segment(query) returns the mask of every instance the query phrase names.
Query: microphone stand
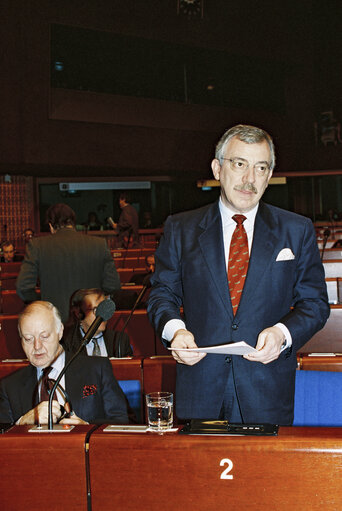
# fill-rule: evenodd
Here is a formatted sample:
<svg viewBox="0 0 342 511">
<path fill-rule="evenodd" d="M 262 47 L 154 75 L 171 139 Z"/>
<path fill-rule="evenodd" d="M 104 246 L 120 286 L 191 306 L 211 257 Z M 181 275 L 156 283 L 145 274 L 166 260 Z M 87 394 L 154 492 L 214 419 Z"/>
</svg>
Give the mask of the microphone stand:
<svg viewBox="0 0 342 511">
<path fill-rule="evenodd" d="M 75 353 L 64 367 L 58 376 L 52 388 L 49 396 L 48 407 L 48 430 L 53 430 L 52 407 L 52 402 L 54 393 L 61 379 L 65 375 L 66 371 L 71 364 L 79 354 L 83 348 L 92 338 L 98 329 L 101 323 L 110 319 L 115 311 L 115 304 L 111 299 L 107 299 L 102 301 L 97 308 L 96 315 L 95 319 L 85 334 L 81 343 L 81 344 Z"/>
<path fill-rule="evenodd" d="M 63 368 L 56 380 L 52 388 L 49 396 L 48 409 L 48 429 L 53 431 L 52 406 L 53 396 L 55 392 L 60 381 L 73 361 L 79 354 L 82 350 L 89 342 L 98 329 L 100 325 L 103 321 L 102 317 L 98 316 L 94 321 L 84 336 L 82 342 L 77 350 L 68 362 Z"/>
<path fill-rule="evenodd" d="M 121 356 L 120 333 L 121 334 L 123 334 L 134 312 L 141 301 L 146 291 L 150 286 L 150 282 L 148 282 L 148 283 L 144 285 L 137 298 L 125 322 L 122 328 L 119 332 L 119 337 L 118 352 L 120 358 Z"/>
</svg>

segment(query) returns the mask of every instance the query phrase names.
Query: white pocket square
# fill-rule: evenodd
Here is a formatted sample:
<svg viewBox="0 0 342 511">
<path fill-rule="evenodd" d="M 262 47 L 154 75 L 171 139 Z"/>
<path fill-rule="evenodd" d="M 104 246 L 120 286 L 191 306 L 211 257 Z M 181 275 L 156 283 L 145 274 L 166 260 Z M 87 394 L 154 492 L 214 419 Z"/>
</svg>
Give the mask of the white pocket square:
<svg viewBox="0 0 342 511">
<path fill-rule="evenodd" d="M 280 261 L 291 260 L 295 259 L 295 257 L 291 249 L 289 248 L 283 248 L 278 254 L 276 261 Z"/>
</svg>

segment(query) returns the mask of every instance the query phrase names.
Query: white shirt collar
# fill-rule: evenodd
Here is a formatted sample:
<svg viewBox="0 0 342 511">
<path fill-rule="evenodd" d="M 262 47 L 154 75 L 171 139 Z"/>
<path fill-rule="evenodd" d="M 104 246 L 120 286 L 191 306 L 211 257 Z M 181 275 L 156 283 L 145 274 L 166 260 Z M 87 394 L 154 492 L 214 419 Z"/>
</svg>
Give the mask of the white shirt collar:
<svg viewBox="0 0 342 511">
<path fill-rule="evenodd" d="M 223 225 L 227 226 L 229 224 L 234 224 L 235 226 L 235 222 L 232 218 L 237 212 L 230 208 L 225 205 L 220 196 L 219 203 L 219 207 L 222 219 L 222 221 Z M 255 218 L 258 210 L 259 204 L 258 202 L 257 205 L 251 210 L 247 212 L 243 213 L 246 218 L 246 222 L 253 228 L 254 226 Z"/>
<path fill-rule="evenodd" d="M 63 368 L 65 364 L 65 353 L 64 348 L 61 353 L 57 358 L 51 365 L 52 369 L 50 375 L 48 375 L 52 378 L 56 379 Z M 40 379 L 42 375 L 43 371 L 43 368 L 37 367 L 37 375 L 38 379 Z"/>
<path fill-rule="evenodd" d="M 93 336 L 91 340 L 95 339 L 100 340 L 98 339 L 104 338 L 104 333 L 105 332 L 101 331 L 99 333 Z M 81 325 L 80 326 L 80 332 L 82 336 L 83 337 L 84 337 L 86 333 L 83 329 Z"/>
</svg>

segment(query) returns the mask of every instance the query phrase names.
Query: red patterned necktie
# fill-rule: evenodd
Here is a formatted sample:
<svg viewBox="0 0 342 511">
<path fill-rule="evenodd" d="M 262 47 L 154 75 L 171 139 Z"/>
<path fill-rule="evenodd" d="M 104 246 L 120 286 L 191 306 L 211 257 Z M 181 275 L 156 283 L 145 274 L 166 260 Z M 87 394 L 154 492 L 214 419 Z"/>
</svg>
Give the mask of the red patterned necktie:
<svg viewBox="0 0 342 511">
<path fill-rule="evenodd" d="M 230 247 L 228 265 L 228 281 L 231 300 L 234 315 L 235 315 L 239 304 L 246 276 L 248 268 L 249 259 L 248 238 L 243 223 L 246 218 L 244 215 L 239 215 L 237 214 L 232 217 L 237 224 L 232 236 Z"/>
</svg>

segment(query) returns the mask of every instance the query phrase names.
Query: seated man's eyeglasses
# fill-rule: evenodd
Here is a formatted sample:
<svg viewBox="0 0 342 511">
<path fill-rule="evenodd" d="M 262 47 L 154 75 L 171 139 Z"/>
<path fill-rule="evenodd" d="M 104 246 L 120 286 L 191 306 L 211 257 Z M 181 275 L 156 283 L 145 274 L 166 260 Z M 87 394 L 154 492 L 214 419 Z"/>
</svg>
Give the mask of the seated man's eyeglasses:
<svg viewBox="0 0 342 511">
<path fill-rule="evenodd" d="M 241 173 L 241 174 L 245 172 L 250 166 L 250 164 L 245 160 L 241 158 L 222 158 L 222 160 L 224 160 L 228 161 L 232 170 Z M 253 167 L 255 171 L 258 176 L 263 176 L 267 174 L 270 170 L 270 166 L 268 162 L 257 162 Z"/>
<path fill-rule="evenodd" d="M 96 316 L 97 307 L 93 307 L 95 308 L 90 308 L 86 309 L 86 312 L 94 312 L 92 313 Z"/>
</svg>

